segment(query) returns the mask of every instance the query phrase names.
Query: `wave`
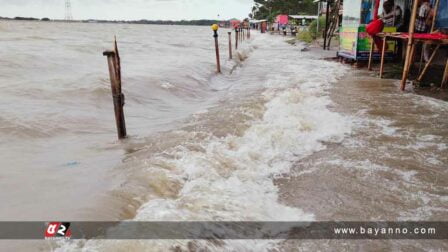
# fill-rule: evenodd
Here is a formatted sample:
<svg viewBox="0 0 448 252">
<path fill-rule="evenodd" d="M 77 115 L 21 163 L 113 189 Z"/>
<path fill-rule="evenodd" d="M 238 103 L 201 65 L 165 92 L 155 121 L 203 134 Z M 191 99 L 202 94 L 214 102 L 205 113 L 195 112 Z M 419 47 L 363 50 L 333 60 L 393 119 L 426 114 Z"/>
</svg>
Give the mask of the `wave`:
<svg viewBox="0 0 448 252">
<path fill-rule="evenodd" d="M 330 110 L 331 101 L 325 90 L 339 77 L 343 75 L 346 70 L 337 64 L 315 60 L 293 60 L 287 62 L 286 66 L 270 74 L 262 84 L 262 91 L 253 91 L 250 96 L 242 96 L 239 102 L 233 99 L 231 104 L 226 103 L 199 114 L 190 120 L 190 126 L 163 134 L 156 138 L 148 141 L 146 147 L 138 152 L 120 168 L 128 170 L 128 178 L 122 189 L 117 189 L 116 194 L 126 199 L 133 199 L 127 212 L 135 212 L 134 221 L 202 221 L 206 220 L 221 221 L 267 221 L 314 221 L 314 215 L 297 208 L 290 207 L 279 202 L 278 189 L 274 182 L 275 178 L 288 175 L 294 162 L 326 147 L 325 142 L 340 143 L 351 130 L 351 120 Z M 225 251 L 229 250 L 252 251 L 256 247 L 258 251 L 269 251 L 277 246 L 277 242 L 227 241 L 217 244 L 199 241 L 178 241 L 162 242 L 156 241 L 138 242 L 116 241 L 88 241 L 62 246 L 61 251 L 80 248 L 91 251 L 104 251 L 118 247 L 131 250 L 136 249 L 155 251 L 163 251 L 176 248 L 187 252 L 189 247 L 205 248 L 211 251 Z M 302 76 L 310 72 L 317 73 L 305 81 Z M 325 71 L 326 75 L 318 74 Z"/>
</svg>

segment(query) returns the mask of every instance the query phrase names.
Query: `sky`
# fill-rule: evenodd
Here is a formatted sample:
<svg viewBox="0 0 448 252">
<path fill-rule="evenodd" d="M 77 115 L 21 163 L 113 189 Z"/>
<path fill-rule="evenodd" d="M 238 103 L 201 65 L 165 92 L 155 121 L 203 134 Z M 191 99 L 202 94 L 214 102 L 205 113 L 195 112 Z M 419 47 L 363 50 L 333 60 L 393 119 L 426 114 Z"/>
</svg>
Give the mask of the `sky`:
<svg viewBox="0 0 448 252">
<path fill-rule="evenodd" d="M 72 10 L 72 15 L 74 19 L 96 19 L 119 20 L 137 20 L 141 19 L 156 20 L 166 20 L 217 19 L 219 14 L 219 19 L 241 18 L 246 18 L 250 12 L 253 5 L 253 0 L 71 0 Z M 63 19 L 65 16 L 65 0 L 0 0 L 0 16 L 7 17 L 16 17 L 16 16 L 41 18 L 46 17 L 53 19 Z"/>
</svg>

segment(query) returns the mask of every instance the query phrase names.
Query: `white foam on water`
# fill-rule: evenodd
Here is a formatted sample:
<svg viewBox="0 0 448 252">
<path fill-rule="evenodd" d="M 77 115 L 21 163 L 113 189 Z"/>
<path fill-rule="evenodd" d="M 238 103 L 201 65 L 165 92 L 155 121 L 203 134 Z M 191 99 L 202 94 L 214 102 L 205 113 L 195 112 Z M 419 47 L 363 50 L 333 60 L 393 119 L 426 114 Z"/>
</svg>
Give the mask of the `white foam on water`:
<svg viewBox="0 0 448 252">
<path fill-rule="evenodd" d="M 336 79 L 344 74 L 347 69 L 335 63 L 303 59 L 299 60 L 292 58 L 290 61 L 285 63 L 284 71 L 292 74 L 274 73 L 263 83 L 265 90 L 262 96 L 265 100 L 263 117 L 252 122 L 250 127 L 241 136 L 231 135 L 224 137 L 209 136 L 205 141 L 196 144 L 198 148 L 190 148 L 181 145 L 167 150 L 141 162 L 149 177 L 159 173 L 158 177 L 181 185 L 179 191 L 169 197 L 153 199 L 143 204 L 133 220 L 138 221 L 313 221 L 315 215 L 296 208 L 287 206 L 279 202 L 279 190 L 274 183 L 274 177 L 284 174 L 289 174 L 294 162 L 325 148 L 327 142 L 340 143 L 351 130 L 351 119 L 328 109 L 332 103 L 326 90 Z M 76 249 L 88 251 L 102 251 L 113 250 L 119 247 L 127 250 L 166 251 L 176 245 L 188 249 L 188 241 L 173 241 L 169 242 L 151 241 L 88 241 L 77 244 L 73 243 L 62 246 L 61 251 Z M 218 245 L 207 242 L 195 241 L 196 246 L 205 247 L 211 251 L 270 251 L 278 245 L 278 241 L 226 241 Z M 312 76 L 304 82 L 303 75 Z M 169 168 L 162 169 L 157 163 Z"/>
<path fill-rule="evenodd" d="M 175 87 L 175 85 L 167 81 L 165 83 L 164 81 L 161 85 L 162 88 L 167 89 L 171 89 Z"/>
</svg>

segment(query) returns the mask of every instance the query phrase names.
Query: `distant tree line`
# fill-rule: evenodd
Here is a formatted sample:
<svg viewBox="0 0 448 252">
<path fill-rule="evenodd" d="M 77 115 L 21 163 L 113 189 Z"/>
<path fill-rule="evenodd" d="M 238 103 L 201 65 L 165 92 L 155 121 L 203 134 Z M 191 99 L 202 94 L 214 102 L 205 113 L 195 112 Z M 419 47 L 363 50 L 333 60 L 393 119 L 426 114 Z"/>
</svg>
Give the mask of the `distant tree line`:
<svg viewBox="0 0 448 252">
<path fill-rule="evenodd" d="M 256 20 L 266 19 L 272 22 L 277 15 L 282 14 L 295 15 L 299 14 L 306 15 L 317 15 L 317 3 L 314 3 L 313 0 L 254 0 L 254 5 L 252 9 L 252 13 L 248 16 Z"/>
<path fill-rule="evenodd" d="M 144 19 L 142 20 L 124 21 L 120 21 L 100 20 L 96 20 L 90 19 L 92 20 L 87 20 L 83 22 L 88 22 L 109 23 L 119 23 L 140 24 L 149 24 L 170 25 L 193 25 L 206 26 L 211 25 L 217 23 L 221 22 L 220 21 L 216 20 L 210 20 L 206 19 L 200 20 L 183 20 L 179 21 L 163 20 L 148 20 Z"/>
<path fill-rule="evenodd" d="M 139 24 L 148 24 L 171 25 L 185 25 L 204 26 L 208 26 L 216 23 L 220 23 L 222 21 L 205 19 L 199 20 L 183 20 L 179 21 L 163 20 L 145 20 L 147 19 L 127 21 L 123 20 L 102 20 L 88 19 L 90 20 L 85 20 L 73 21 L 76 22 L 101 23 L 116 23 Z M 0 16 L 0 19 L 7 20 L 33 21 L 50 21 L 50 18 L 43 18 L 41 19 L 29 17 L 21 17 L 9 18 Z M 65 21 L 63 20 L 53 20 L 56 21 Z"/>
</svg>

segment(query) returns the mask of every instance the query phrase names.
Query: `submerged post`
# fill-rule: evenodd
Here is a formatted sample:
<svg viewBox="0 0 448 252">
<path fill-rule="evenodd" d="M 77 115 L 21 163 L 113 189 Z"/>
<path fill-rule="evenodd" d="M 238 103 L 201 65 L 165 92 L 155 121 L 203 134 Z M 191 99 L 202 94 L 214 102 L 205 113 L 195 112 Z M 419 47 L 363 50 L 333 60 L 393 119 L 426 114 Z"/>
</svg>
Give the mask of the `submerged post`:
<svg viewBox="0 0 448 252">
<path fill-rule="evenodd" d="M 242 30 L 240 26 L 239 31 L 239 39 L 242 44 Z"/>
<path fill-rule="evenodd" d="M 121 84 L 121 65 L 119 53 L 116 39 L 115 38 L 114 46 L 114 50 L 108 51 L 103 52 L 103 55 L 108 57 L 107 58 L 110 78 L 112 94 L 115 114 L 116 124 L 118 136 L 119 139 L 123 139 L 127 136 L 125 120 L 123 107 L 125 103 L 125 98 L 122 92 Z"/>
<path fill-rule="evenodd" d="M 217 24 L 213 24 L 215 25 L 212 25 L 212 29 L 214 33 L 213 38 L 214 36 L 215 42 L 216 59 L 217 63 L 217 72 L 220 73 L 221 73 L 220 60 L 219 50 L 218 35 L 217 30 L 218 32 L 219 26 Z"/>
<path fill-rule="evenodd" d="M 232 41 L 231 32 L 228 32 L 229 38 L 229 59 L 232 59 Z"/>
<path fill-rule="evenodd" d="M 238 35 L 238 28 L 235 27 L 235 48 L 237 51 L 238 47 L 238 38 L 239 40 Z"/>
</svg>

